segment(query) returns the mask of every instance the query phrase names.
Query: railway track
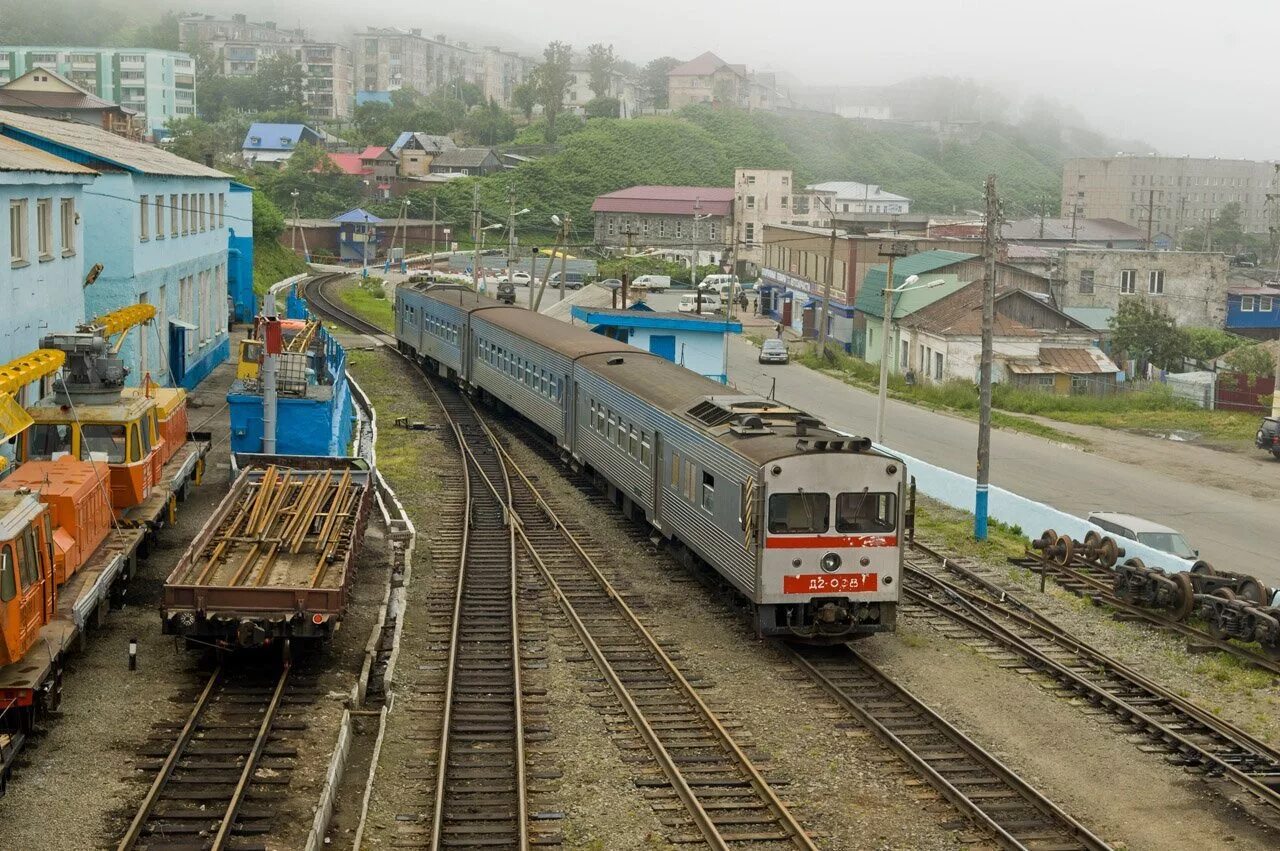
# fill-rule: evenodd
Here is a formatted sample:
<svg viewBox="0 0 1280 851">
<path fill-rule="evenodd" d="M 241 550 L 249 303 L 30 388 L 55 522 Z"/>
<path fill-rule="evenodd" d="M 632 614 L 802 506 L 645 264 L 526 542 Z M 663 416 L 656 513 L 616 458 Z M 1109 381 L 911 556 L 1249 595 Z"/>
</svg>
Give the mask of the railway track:
<svg viewBox="0 0 1280 851">
<path fill-rule="evenodd" d="M 1116 596 L 1114 592 L 1114 574 L 1107 568 L 1097 565 L 1072 563 L 1063 565 L 1052 560 L 1029 555 L 1025 558 L 1009 560 L 1014 564 L 1034 572 L 1052 576 L 1059 585 L 1077 596 L 1090 598 L 1095 604 L 1104 604 L 1117 612 L 1125 620 L 1143 622 L 1161 630 L 1178 633 L 1198 647 L 1210 647 L 1233 656 L 1247 664 L 1280 676 L 1280 660 L 1255 651 L 1236 642 L 1216 637 L 1207 631 L 1191 624 L 1166 617 L 1157 611 L 1130 604 Z"/>
<path fill-rule="evenodd" d="M 140 762 L 140 767 L 156 773 L 132 820 L 118 844 L 118 851 L 133 849 L 181 849 L 202 848 L 218 851 L 245 837 L 265 834 L 272 818 L 269 793 L 259 797 L 256 786 L 286 784 L 296 750 L 287 741 L 289 733 L 305 730 L 306 724 L 294 711 L 311 702 L 311 697 L 291 683 L 290 668 L 284 664 L 274 678 L 262 676 L 260 672 L 230 672 L 222 665 L 209 676 L 185 721 L 168 747 L 158 744 L 143 755 L 158 762 Z M 269 770 L 269 779 L 254 776 L 261 770 Z"/>
<path fill-rule="evenodd" d="M 1246 794 L 1229 796 L 1265 824 L 1280 828 L 1280 753 L 1241 729 L 1176 694 L 1066 631 L 1015 597 L 970 574 L 965 583 L 954 582 L 915 562 L 908 561 L 903 584 L 904 600 L 962 628 L 967 639 L 1056 680 L 1062 693 L 1107 711 L 1131 732 L 1142 734 L 1170 760 L 1216 784 L 1230 784 Z M 965 569 L 918 543 L 914 547 L 938 565 L 965 579 Z"/>
</svg>

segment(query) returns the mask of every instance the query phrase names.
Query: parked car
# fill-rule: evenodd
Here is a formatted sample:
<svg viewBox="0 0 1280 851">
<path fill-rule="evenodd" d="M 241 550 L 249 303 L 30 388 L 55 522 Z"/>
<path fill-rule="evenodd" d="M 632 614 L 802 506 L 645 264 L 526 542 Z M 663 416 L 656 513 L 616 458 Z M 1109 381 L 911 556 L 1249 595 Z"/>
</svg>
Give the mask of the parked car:
<svg viewBox="0 0 1280 851">
<path fill-rule="evenodd" d="M 667 290 L 671 285 L 671 277 L 664 275 L 653 275 L 647 274 L 639 276 L 631 283 L 630 288 L 640 291 L 646 291 L 658 293 Z"/>
<path fill-rule="evenodd" d="M 759 363 L 781 363 L 785 364 L 789 362 L 789 353 L 785 343 L 780 339 L 773 338 L 765 340 L 762 345 L 759 355 Z"/>
<path fill-rule="evenodd" d="M 529 285 L 532 279 L 530 274 L 522 271 L 517 271 L 512 273 L 510 278 L 510 282 L 516 285 L 525 286 Z M 498 277 L 498 283 L 507 283 L 509 278 L 504 274 Z"/>
<path fill-rule="evenodd" d="M 580 289 L 586 282 L 586 275 L 581 272 L 568 271 L 565 275 L 565 287 L 568 289 Z M 560 287 L 560 273 L 557 271 L 551 275 L 548 286 L 555 288 Z"/>
<path fill-rule="evenodd" d="M 1258 448 L 1272 453 L 1275 458 L 1280 459 L 1280 419 L 1272 417 L 1264 417 L 1256 434 L 1255 444 Z"/>
<path fill-rule="evenodd" d="M 1128 514 L 1105 512 L 1093 512 L 1088 517 L 1088 521 L 1114 535 L 1141 543 L 1161 551 L 1192 561 L 1198 557 L 1198 550 L 1193 549 L 1180 532 L 1166 526 Z"/>
<path fill-rule="evenodd" d="M 701 298 L 701 313 L 713 313 L 721 310 L 723 305 L 719 295 L 713 292 L 704 292 L 700 294 L 687 293 L 682 296 L 677 310 L 682 313 L 696 313 L 698 309 L 698 299 Z"/>
<path fill-rule="evenodd" d="M 610 278 L 599 281 L 597 285 L 610 289 L 614 289 L 616 290 L 621 288 L 622 284 L 621 280 L 616 278 Z"/>
</svg>

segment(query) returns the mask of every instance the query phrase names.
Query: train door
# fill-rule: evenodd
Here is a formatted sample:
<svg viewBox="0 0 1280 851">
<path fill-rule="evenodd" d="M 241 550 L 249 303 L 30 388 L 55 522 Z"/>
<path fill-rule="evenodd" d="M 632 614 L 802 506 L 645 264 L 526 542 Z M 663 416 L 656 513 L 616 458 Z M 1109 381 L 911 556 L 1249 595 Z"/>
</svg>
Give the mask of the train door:
<svg viewBox="0 0 1280 851">
<path fill-rule="evenodd" d="M 570 383 L 569 410 L 567 414 L 566 440 L 571 457 L 578 457 L 579 435 L 579 412 L 580 386 L 576 378 L 571 377 L 567 379 Z"/>
<path fill-rule="evenodd" d="M 653 440 L 651 472 L 651 483 L 653 495 L 653 504 L 652 523 L 658 530 L 662 531 L 662 514 L 664 457 L 663 452 L 664 442 L 660 432 L 655 431 Z"/>
<path fill-rule="evenodd" d="M 44 602 L 44 587 L 41 581 L 41 572 L 40 552 L 37 546 L 34 525 L 28 525 L 23 531 L 16 542 L 18 558 L 17 574 L 20 584 L 19 592 L 20 602 L 20 642 L 22 647 L 29 647 L 35 641 L 36 635 L 43 624 Z"/>
</svg>

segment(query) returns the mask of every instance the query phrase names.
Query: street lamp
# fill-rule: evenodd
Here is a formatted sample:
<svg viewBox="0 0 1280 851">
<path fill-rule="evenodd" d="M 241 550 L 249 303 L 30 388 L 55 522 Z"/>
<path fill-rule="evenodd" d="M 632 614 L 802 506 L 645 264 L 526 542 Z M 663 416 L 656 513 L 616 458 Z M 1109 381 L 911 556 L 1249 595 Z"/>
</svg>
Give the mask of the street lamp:
<svg viewBox="0 0 1280 851">
<path fill-rule="evenodd" d="M 875 443 L 883 443 L 885 411 L 887 403 L 888 366 L 889 360 L 893 309 L 893 295 L 910 291 L 932 288 L 947 283 L 946 279 L 939 279 L 919 286 L 919 275 L 911 275 L 905 279 L 901 287 L 888 286 L 892 279 L 887 279 L 884 291 L 884 308 L 882 328 L 882 342 L 880 363 L 879 389 L 876 414 Z"/>
<path fill-rule="evenodd" d="M 473 271 L 473 284 L 477 293 L 485 291 L 487 287 L 487 283 L 483 279 L 480 273 L 480 259 L 483 248 L 485 231 L 500 229 L 504 226 L 500 223 L 494 223 L 480 228 L 478 234 L 478 239 L 474 248 Z"/>
<path fill-rule="evenodd" d="M 702 299 L 697 280 L 697 272 L 699 248 L 698 243 L 698 222 L 712 218 L 712 214 L 697 214 L 697 210 L 701 209 L 700 198 L 695 198 L 691 238 L 692 242 L 691 281 L 693 290 L 695 294 L 696 312 L 700 316 L 702 312 Z"/>
</svg>

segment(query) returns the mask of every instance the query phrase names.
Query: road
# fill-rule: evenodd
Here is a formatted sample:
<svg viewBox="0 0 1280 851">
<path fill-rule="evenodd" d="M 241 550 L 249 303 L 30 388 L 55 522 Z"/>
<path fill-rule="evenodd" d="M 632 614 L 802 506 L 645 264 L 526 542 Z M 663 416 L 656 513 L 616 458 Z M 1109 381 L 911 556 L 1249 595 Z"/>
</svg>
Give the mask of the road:
<svg viewBox="0 0 1280 851">
<path fill-rule="evenodd" d="M 1083 518 L 1090 510 L 1111 510 L 1134 514 L 1180 529 L 1205 558 L 1220 568 L 1251 572 L 1269 585 L 1280 585 L 1280 534 L 1276 533 L 1277 504 L 1244 494 L 1203 486 L 1139 466 L 1119 462 L 1020 433 L 997 429 L 992 434 L 992 483 Z M 740 337 L 730 338 L 729 373 L 733 385 L 767 396 L 776 377 L 778 399 L 811 412 L 841 429 L 870 436 L 874 431 L 876 396 L 796 364 L 760 365 L 754 347 Z M 977 422 L 890 400 L 886 415 L 886 443 L 899 451 L 966 475 L 975 474 Z M 1023 530 L 1034 535 L 1043 530 Z"/>
</svg>

